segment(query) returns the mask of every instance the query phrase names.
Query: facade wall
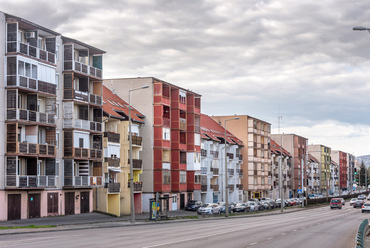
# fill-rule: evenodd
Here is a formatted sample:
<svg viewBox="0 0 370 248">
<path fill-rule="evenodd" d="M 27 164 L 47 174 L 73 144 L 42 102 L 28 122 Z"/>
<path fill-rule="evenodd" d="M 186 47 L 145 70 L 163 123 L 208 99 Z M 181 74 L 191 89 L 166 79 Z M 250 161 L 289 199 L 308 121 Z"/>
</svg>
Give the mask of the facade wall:
<svg viewBox="0 0 370 248">
<path fill-rule="evenodd" d="M 6 45 L 5 42 L 6 38 L 5 33 L 6 33 L 5 28 L 6 27 L 5 20 L 5 16 L 1 11 L 0 13 L 0 59 L 4 65 L 4 66 L 0 66 L 0 96 L 5 96 L 5 52 Z M 4 97 L 0 97 L 0 110 L 1 108 L 3 114 L 0 114 L 0 130 L 5 130 L 5 114 L 6 106 L 5 102 L 6 98 Z M 0 138 L 0 161 L 5 161 L 5 135 L 1 135 Z M 5 189 L 5 178 L 4 176 L 0 176 L 0 191 Z M 5 166 L 0 166 L 0 175 L 5 175 Z M 1 220 L 1 215 L 2 213 L 0 211 L 0 218 Z"/>
</svg>

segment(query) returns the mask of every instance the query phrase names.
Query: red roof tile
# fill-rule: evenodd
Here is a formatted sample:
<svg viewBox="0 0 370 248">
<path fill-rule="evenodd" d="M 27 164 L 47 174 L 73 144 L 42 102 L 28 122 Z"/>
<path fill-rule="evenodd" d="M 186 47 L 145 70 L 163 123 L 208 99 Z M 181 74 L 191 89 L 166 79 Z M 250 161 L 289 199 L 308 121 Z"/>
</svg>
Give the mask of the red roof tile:
<svg viewBox="0 0 370 248">
<path fill-rule="evenodd" d="M 223 141 L 225 137 L 225 130 L 223 126 L 222 126 L 213 119 L 207 115 L 203 114 L 201 114 L 201 137 L 205 139 L 210 139 L 219 142 Z M 230 132 L 226 130 L 226 134 L 227 134 L 226 138 L 228 143 L 233 144 L 244 146 L 243 142 L 231 133 Z"/>
<path fill-rule="evenodd" d="M 122 119 L 127 119 L 128 120 L 129 111 L 128 107 L 128 103 L 122 99 L 122 98 L 115 94 L 109 89 L 105 86 L 103 86 L 103 111 L 110 116 Z M 138 111 L 131 105 L 131 117 L 132 121 L 133 121 L 144 123 L 143 119 L 141 119 L 145 116 Z M 121 111 L 123 115 L 120 114 Z"/>
<path fill-rule="evenodd" d="M 282 150 L 283 156 L 292 157 L 290 153 L 286 150 L 280 146 L 273 140 L 271 138 L 270 144 L 270 148 L 271 152 L 277 155 L 280 155 Z"/>
</svg>

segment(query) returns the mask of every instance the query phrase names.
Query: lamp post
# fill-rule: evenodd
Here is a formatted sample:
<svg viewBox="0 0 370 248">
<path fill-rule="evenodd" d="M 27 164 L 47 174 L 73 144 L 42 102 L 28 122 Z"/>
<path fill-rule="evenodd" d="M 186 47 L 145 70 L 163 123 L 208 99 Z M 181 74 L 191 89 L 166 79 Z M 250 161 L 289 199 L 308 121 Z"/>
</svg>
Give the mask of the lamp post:
<svg viewBox="0 0 370 248">
<path fill-rule="evenodd" d="M 131 109 L 130 96 L 132 91 L 134 91 L 142 89 L 149 88 L 149 85 L 148 85 L 137 88 L 136 88 L 129 90 L 129 97 L 128 95 L 129 103 L 129 137 L 130 163 L 130 180 L 129 178 L 130 184 L 130 219 L 131 223 L 135 223 L 135 215 L 134 196 L 133 176 L 133 168 L 132 149 L 132 142 L 131 123 Z"/>
<path fill-rule="evenodd" d="M 226 136 L 227 133 L 226 126 L 227 121 L 235 120 L 240 119 L 239 117 L 235 117 L 235 118 L 225 120 L 225 126 L 224 124 L 225 134 L 225 201 L 226 199 L 225 208 L 225 213 L 227 218 L 229 214 L 228 207 L 228 194 L 229 190 L 228 187 L 228 181 L 227 164 L 227 151 L 226 147 L 227 143 Z"/>
</svg>

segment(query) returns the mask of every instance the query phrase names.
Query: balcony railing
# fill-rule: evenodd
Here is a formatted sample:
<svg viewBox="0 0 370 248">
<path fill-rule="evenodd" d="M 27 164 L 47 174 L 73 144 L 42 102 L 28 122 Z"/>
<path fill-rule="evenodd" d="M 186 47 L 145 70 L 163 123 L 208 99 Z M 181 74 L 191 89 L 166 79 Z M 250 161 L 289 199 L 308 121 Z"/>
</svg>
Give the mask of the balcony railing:
<svg viewBox="0 0 370 248">
<path fill-rule="evenodd" d="M 240 190 L 243 190 L 243 184 L 237 184 L 236 187 L 237 188 Z"/>
<path fill-rule="evenodd" d="M 207 191 L 207 185 L 201 185 L 201 191 Z"/>
<path fill-rule="evenodd" d="M 243 156 L 240 154 L 236 154 L 236 158 L 238 158 L 241 162 L 243 160 Z"/>
<path fill-rule="evenodd" d="M 132 159 L 133 161 L 133 169 L 142 170 L 142 159 Z M 130 159 L 128 159 L 128 164 L 130 164 Z"/>
<path fill-rule="evenodd" d="M 55 187 L 56 185 L 56 181 L 58 177 L 53 175 L 54 176 L 33 176 L 21 175 L 17 175 L 15 176 L 7 176 L 6 179 L 6 186 L 13 187 L 11 186 L 20 187 Z"/>
<path fill-rule="evenodd" d="M 230 191 L 234 191 L 235 187 L 234 184 L 230 184 L 229 183 L 228 188 Z"/>
<path fill-rule="evenodd" d="M 119 167 L 120 165 L 120 158 L 112 158 L 106 157 L 103 159 L 105 160 L 103 161 L 108 163 L 108 167 Z"/>
<path fill-rule="evenodd" d="M 134 189 L 134 191 L 142 191 L 142 182 L 135 182 L 133 183 Z M 130 182 L 128 182 L 128 188 L 130 188 Z"/>
<path fill-rule="evenodd" d="M 28 89 L 34 91 L 38 91 L 44 93 L 55 95 L 56 95 L 56 85 L 39 80 L 27 77 L 21 76 L 17 76 L 13 75 L 15 76 L 7 76 L 7 86 L 10 87 L 20 87 Z"/>
<path fill-rule="evenodd" d="M 116 143 L 120 143 L 120 133 L 108 132 L 104 132 L 104 138 L 105 136 L 108 140 L 108 142 Z"/>
<path fill-rule="evenodd" d="M 50 114 L 33 111 L 29 110 L 21 109 L 7 109 L 7 120 L 18 120 L 32 122 L 55 125 L 55 116 L 54 114 Z"/>
<path fill-rule="evenodd" d="M 233 176 L 234 174 L 234 169 L 227 169 L 228 173 L 229 176 Z"/>
<path fill-rule="evenodd" d="M 219 185 L 210 185 L 210 188 L 214 191 L 219 191 Z"/>
<path fill-rule="evenodd" d="M 72 157 L 86 159 L 86 160 L 91 159 L 101 159 L 102 157 L 102 150 L 98 149 L 77 148 L 75 148 L 77 147 L 64 147 L 64 156 L 67 157 Z"/>
<path fill-rule="evenodd" d="M 82 101 L 88 103 L 99 105 L 102 105 L 102 97 L 91 93 L 79 91 L 71 89 L 65 89 L 64 92 L 64 99 L 69 100 L 77 100 Z"/>
<path fill-rule="evenodd" d="M 38 48 L 22 42 L 18 42 L 14 41 L 15 42 L 8 42 L 7 47 L 7 52 L 9 53 L 13 52 L 17 52 L 25 55 L 39 59 L 50 63 L 55 64 L 55 54 Z"/>
<path fill-rule="evenodd" d="M 233 159 L 234 158 L 234 154 L 232 153 L 227 153 L 227 157 L 230 159 Z"/>
<path fill-rule="evenodd" d="M 140 136 L 132 136 L 132 145 L 142 146 L 140 145 L 142 145 L 142 137 Z M 129 141 L 129 137 L 128 135 L 128 139 Z"/>
<path fill-rule="evenodd" d="M 107 183 L 105 184 L 105 188 L 108 188 L 108 193 L 117 193 L 121 192 L 120 183 L 116 182 L 112 183 Z"/>
<path fill-rule="evenodd" d="M 201 149 L 201 156 L 206 157 L 207 155 L 207 150 L 203 149 Z"/>
<path fill-rule="evenodd" d="M 66 177 L 65 175 L 64 180 L 64 186 L 71 187 L 75 187 L 94 186 L 102 186 L 102 177 L 100 176 L 80 176 Z"/>
<path fill-rule="evenodd" d="M 5 152 L 10 153 L 24 154 L 31 155 L 40 155 L 55 156 L 56 154 L 56 147 L 55 145 L 43 144 L 34 143 L 22 142 L 8 142 L 6 143 L 7 151 Z"/>
<path fill-rule="evenodd" d="M 71 60 L 65 60 L 64 63 L 64 70 L 72 70 L 77 71 L 84 74 L 92 76 L 98 78 L 102 78 L 102 70 L 99 69 L 85 64 L 77 61 Z"/>
<path fill-rule="evenodd" d="M 91 121 L 79 119 L 65 119 L 67 118 L 63 119 L 63 128 L 73 128 L 86 130 L 90 131 L 94 131 L 101 132 L 102 130 L 102 123 L 98 122 Z"/>
<path fill-rule="evenodd" d="M 241 169 L 236 169 L 236 174 L 240 175 L 238 176 L 243 176 L 243 170 Z"/>
</svg>

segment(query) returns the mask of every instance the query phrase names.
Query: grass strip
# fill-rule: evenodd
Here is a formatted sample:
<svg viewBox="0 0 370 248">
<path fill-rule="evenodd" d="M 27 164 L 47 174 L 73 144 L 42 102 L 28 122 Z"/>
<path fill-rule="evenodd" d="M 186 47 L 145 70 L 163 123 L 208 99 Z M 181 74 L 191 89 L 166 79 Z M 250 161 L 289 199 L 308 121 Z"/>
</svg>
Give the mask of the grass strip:
<svg viewBox="0 0 370 248">
<path fill-rule="evenodd" d="M 27 229 L 42 228 L 51 228 L 56 226 L 52 225 L 44 225 L 38 226 L 34 225 L 30 225 L 28 226 L 16 226 L 10 227 L 2 226 L 1 225 L 0 230 L 13 229 Z"/>
</svg>

